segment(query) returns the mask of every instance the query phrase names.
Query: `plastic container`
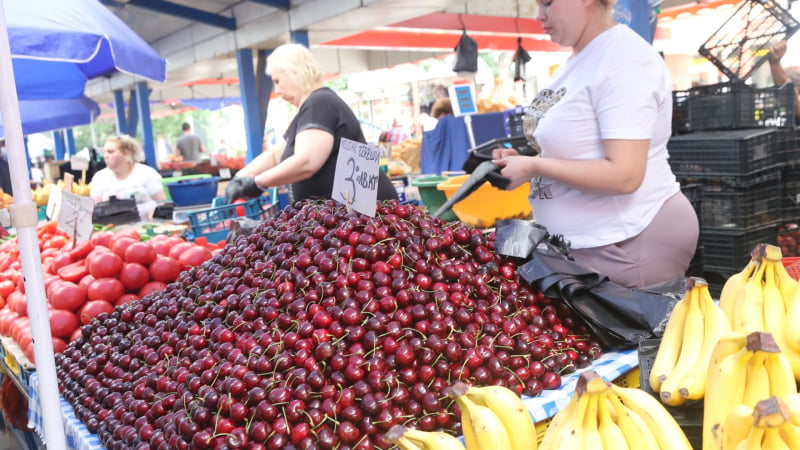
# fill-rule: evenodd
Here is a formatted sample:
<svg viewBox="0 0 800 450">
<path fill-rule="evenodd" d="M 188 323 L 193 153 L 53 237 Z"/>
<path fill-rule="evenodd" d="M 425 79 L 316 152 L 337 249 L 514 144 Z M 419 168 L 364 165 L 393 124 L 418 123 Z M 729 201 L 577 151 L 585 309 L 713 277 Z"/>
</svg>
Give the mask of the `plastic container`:
<svg viewBox="0 0 800 450">
<path fill-rule="evenodd" d="M 231 221 L 241 217 L 245 217 L 255 220 L 263 220 L 277 216 L 281 210 L 274 195 L 265 195 L 245 202 L 218 206 L 203 210 L 188 212 L 187 217 L 194 239 L 203 238 L 212 243 L 217 243 L 227 238 L 231 227 Z"/>
<path fill-rule="evenodd" d="M 528 197 L 530 185 L 526 183 L 511 191 L 497 189 L 488 183 L 484 184 L 462 201 L 454 205 L 453 210 L 459 220 L 466 224 L 479 228 L 493 228 L 498 220 L 507 219 L 522 219 L 529 218 L 532 212 Z M 437 189 L 444 192 L 448 200 L 471 175 L 461 175 L 449 179 L 438 184 Z"/>
<path fill-rule="evenodd" d="M 172 201 L 172 200 L 169 188 L 166 186 L 169 184 L 191 179 L 196 179 L 209 178 L 212 176 L 209 174 L 195 174 L 191 175 L 186 175 L 180 176 L 166 177 L 162 178 L 162 183 L 166 197 L 167 201 Z"/>
<path fill-rule="evenodd" d="M 217 195 L 219 177 L 208 177 L 204 178 L 187 179 L 167 184 L 172 200 L 176 206 L 185 206 L 209 204 Z"/>
<path fill-rule="evenodd" d="M 795 90 L 793 84 L 763 88 L 757 88 L 741 83 L 726 82 L 717 84 L 696 87 L 689 89 L 688 108 L 689 127 L 692 131 L 755 128 L 791 127 L 795 126 L 795 110 L 794 106 Z"/>
<path fill-rule="evenodd" d="M 729 183 L 744 186 L 752 183 L 754 178 L 764 171 L 778 168 L 778 156 L 775 150 L 776 129 L 766 129 L 765 128 L 722 131 L 702 131 L 671 137 L 668 144 L 670 166 L 678 177 L 684 179 L 727 178 Z"/>
<path fill-rule="evenodd" d="M 424 176 L 413 179 L 411 184 L 418 189 L 419 196 L 429 213 L 432 213 L 439 209 L 446 201 L 447 197 L 444 192 L 437 189 L 437 185 L 449 179 L 449 177 L 443 176 Z M 459 219 L 451 209 L 440 217 L 446 221 L 455 221 Z"/>
</svg>

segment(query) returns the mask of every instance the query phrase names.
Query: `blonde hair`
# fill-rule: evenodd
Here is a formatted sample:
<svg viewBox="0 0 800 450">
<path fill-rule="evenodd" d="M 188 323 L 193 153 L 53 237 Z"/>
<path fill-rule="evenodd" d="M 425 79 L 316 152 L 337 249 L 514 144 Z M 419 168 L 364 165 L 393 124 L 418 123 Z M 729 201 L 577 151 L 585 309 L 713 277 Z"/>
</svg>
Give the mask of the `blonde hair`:
<svg viewBox="0 0 800 450">
<path fill-rule="evenodd" d="M 284 75 L 296 80 L 297 85 L 304 93 L 308 93 L 318 85 L 322 83 L 322 69 L 308 48 L 300 44 L 291 43 L 282 45 L 273 50 L 267 59 L 267 67 L 266 71 L 268 75 L 272 76 L 273 74 Z"/>
<path fill-rule="evenodd" d="M 123 134 L 118 136 L 110 137 L 106 141 L 115 143 L 119 151 L 128 157 L 129 162 L 132 164 L 142 160 L 143 152 L 142 147 L 136 139 L 128 135 Z"/>
</svg>

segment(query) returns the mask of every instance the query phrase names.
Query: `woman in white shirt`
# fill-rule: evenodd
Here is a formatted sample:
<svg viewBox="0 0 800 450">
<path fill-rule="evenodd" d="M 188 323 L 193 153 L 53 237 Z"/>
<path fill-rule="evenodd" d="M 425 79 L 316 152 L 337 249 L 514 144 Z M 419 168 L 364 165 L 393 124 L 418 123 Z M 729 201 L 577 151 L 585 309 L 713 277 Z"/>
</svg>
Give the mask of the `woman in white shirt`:
<svg viewBox="0 0 800 450">
<path fill-rule="evenodd" d="M 90 196 L 96 202 L 107 201 L 113 196 L 119 199 L 135 199 L 141 220 L 151 219 L 158 202 L 166 200 L 161 175 L 152 167 L 136 162 L 141 159 L 142 151 L 141 147 L 135 139 L 127 135 L 120 136 L 108 138 L 104 144 L 103 155 L 107 167 L 95 173 L 90 184 Z"/>
<path fill-rule="evenodd" d="M 539 11 L 537 18 L 553 41 L 564 47 L 572 47 L 572 54 L 553 75 L 550 86 L 539 94 L 532 104 L 525 122 L 527 136 L 540 151 L 540 157 L 523 157 L 511 149 L 495 151 L 496 163 L 503 167 L 502 174 L 512 179 L 509 190 L 531 180 L 531 201 L 536 221 L 571 242 L 573 258 L 578 262 L 608 276 L 610 280 L 627 287 L 644 287 L 676 279 L 684 275 L 694 254 L 699 234 L 698 218 L 690 202 L 682 193 L 668 162 L 667 144 L 671 134 L 672 100 L 672 82 L 664 61 L 654 48 L 627 26 L 615 23 L 612 16 L 613 0 L 537 0 Z"/>
</svg>

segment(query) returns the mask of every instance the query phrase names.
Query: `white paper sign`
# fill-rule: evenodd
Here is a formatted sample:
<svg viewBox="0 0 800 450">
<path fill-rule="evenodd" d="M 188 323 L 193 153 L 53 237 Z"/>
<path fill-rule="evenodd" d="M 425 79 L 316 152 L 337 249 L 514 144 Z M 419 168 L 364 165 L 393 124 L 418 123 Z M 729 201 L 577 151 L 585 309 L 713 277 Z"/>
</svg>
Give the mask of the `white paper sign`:
<svg viewBox="0 0 800 450">
<path fill-rule="evenodd" d="M 89 169 L 89 160 L 83 157 L 77 156 L 72 156 L 70 159 L 71 170 L 76 171 L 84 171 Z"/>
<path fill-rule="evenodd" d="M 54 220 L 57 216 L 58 211 L 61 201 L 62 193 L 61 189 L 51 188 L 49 192 L 48 202 L 45 213 L 48 220 Z"/>
<path fill-rule="evenodd" d="M 340 144 L 332 192 L 334 200 L 338 201 L 361 213 L 374 217 L 376 210 L 376 206 L 379 175 L 379 170 L 381 150 L 374 146 L 342 138 Z"/>
<path fill-rule="evenodd" d="M 57 228 L 72 237 L 77 242 L 88 240 L 91 236 L 93 229 L 92 219 L 94 204 L 91 198 L 77 195 L 70 192 L 62 192 L 61 204 L 58 213 L 57 218 L 58 224 Z"/>
<path fill-rule="evenodd" d="M 231 172 L 229 168 L 220 168 L 219 171 L 219 175 L 220 179 L 225 180 L 227 180 L 231 178 Z"/>
</svg>

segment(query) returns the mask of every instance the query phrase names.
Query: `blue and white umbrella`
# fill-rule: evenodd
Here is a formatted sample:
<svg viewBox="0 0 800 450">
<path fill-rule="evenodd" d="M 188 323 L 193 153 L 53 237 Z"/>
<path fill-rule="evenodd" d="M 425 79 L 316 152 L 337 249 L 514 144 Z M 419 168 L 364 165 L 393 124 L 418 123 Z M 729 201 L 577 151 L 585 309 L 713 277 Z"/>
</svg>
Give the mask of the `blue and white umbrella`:
<svg viewBox="0 0 800 450">
<path fill-rule="evenodd" d="M 89 124 L 99 116 L 101 108 L 97 103 L 85 96 L 75 98 L 44 100 L 19 100 L 19 108 L 23 135 L 45 132 Z M 0 138 L 5 138 L 5 130 L 2 119 L 0 119 Z"/>
<path fill-rule="evenodd" d="M 124 23 L 96 0 L 12 0 L 4 3 L 0 0 L 0 108 L 8 152 L 15 203 L 10 208 L 11 224 L 16 228 L 25 283 L 28 313 L 33 337 L 36 369 L 40 379 L 39 399 L 57 399 L 59 395 L 43 279 L 43 272 L 36 231 L 38 217 L 36 205 L 32 201 L 24 145 L 20 101 L 38 100 L 77 99 L 83 95 L 86 82 L 90 79 L 121 72 L 163 83 L 166 76 L 166 61 Z M 59 402 L 52 401 L 42 405 L 45 440 L 48 448 L 60 449 L 67 448 Z"/>
</svg>

